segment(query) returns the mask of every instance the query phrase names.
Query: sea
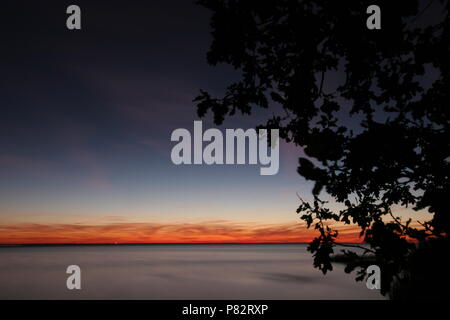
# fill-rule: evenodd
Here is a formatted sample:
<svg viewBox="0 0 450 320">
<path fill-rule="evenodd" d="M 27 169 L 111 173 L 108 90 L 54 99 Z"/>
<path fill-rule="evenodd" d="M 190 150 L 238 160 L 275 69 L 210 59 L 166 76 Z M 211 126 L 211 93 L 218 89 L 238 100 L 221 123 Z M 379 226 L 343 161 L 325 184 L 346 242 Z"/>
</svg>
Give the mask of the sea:
<svg viewBox="0 0 450 320">
<path fill-rule="evenodd" d="M 216 299 L 223 300 L 250 299 L 254 300 L 263 299 L 278 300 L 317 299 L 385 299 L 378 290 L 369 290 L 364 282 L 355 281 L 356 273 L 344 273 L 344 265 L 334 262 L 333 271 L 324 274 L 313 266 L 313 259 L 305 244 L 156 244 L 118 245 L 62 245 L 0 246 L 0 299 L 137 299 L 141 300 L 154 299 L 184 300 L 191 299 Z M 68 289 L 67 283 L 72 274 L 67 273 L 68 266 L 77 265 L 80 271 L 79 278 L 80 289 Z"/>
</svg>

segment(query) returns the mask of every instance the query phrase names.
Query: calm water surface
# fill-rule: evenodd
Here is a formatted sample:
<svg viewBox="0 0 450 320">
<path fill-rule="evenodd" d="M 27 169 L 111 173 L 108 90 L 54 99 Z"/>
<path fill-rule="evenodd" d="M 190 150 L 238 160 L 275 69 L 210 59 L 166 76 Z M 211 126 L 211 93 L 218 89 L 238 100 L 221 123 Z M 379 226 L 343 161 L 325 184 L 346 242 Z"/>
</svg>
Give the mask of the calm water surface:
<svg viewBox="0 0 450 320">
<path fill-rule="evenodd" d="M 154 245 L 68 246 L 0 247 L 0 299 L 378 299 L 382 298 L 377 290 L 368 290 L 363 282 L 356 282 L 353 274 L 344 274 L 343 265 L 334 264 L 335 270 L 325 276 L 312 266 L 311 254 L 306 251 L 306 245 L 298 244 L 278 245 Z M 81 290 L 69 291 L 66 287 L 66 267 L 74 264 L 80 266 L 82 273 Z"/>
</svg>

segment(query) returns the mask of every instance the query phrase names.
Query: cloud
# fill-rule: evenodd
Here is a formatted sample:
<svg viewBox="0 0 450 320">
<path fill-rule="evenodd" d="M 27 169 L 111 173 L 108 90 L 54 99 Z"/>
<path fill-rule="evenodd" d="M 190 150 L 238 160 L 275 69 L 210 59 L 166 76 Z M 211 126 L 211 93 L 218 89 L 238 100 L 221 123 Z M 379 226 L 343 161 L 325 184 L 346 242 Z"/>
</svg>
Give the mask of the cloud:
<svg viewBox="0 0 450 320">
<path fill-rule="evenodd" d="M 32 223 L 0 224 L 0 244 L 63 243 L 256 243 L 305 242 L 312 240 L 316 234 L 315 230 L 307 229 L 303 223 L 291 224 L 267 224 L 239 223 L 228 221 L 208 221 L 196 223 L 175 223 L 165 224 L 161 223 L 119 222 L 95 225 L 81 224 L 42 224 Z M 343 234 L 339 241 L 348 242 L 358 242 L 358 230 L 353 227 L 341 228 Z"/>
</svg>

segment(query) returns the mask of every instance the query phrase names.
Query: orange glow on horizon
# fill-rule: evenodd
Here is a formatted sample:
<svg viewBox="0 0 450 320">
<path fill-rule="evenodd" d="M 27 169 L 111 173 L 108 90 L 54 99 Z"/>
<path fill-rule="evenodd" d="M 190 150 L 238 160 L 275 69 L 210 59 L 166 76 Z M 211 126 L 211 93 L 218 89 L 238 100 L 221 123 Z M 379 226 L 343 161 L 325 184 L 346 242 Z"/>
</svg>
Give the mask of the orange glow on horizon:
<svg viewBox="0 0 450 320">
<path fill-rule="evenodd" d="M 318 233 L 313 229 L 307 229 L 304 224 L 270 224 L 258 225 L 247 223 L 237 223 L 224 221 L 216 222 L 212 221 L 201 223 L 179 223 L 167 224 L 145 223 L 114 223 L 99 225 L 73 224 L 44 224 L 30 223 L 0 224 L 0 244 L 82 244 L 121 243 L 281 243 L 310 242 Z M 353 226 L 336 227 L 339 231 L 338 242 L 361 242 L 358 228 Z"/>
</svg>

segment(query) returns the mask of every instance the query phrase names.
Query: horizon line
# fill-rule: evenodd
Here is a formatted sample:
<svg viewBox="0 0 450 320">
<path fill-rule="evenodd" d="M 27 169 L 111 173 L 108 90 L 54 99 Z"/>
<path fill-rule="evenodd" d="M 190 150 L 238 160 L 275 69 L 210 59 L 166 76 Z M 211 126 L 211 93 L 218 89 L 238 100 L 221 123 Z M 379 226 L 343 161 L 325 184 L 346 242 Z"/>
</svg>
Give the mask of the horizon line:
<svg viewBox="0 0 450 320">
<path fill-rule="evenodd" d="M 4 244 L 0 243 L 0 247 L 17 246 L 87 246 L 100 245 L 104 246 L 135 245 L 245 245 L 264 245 L 271 244 L 275 245 L 280 244 L 310 244 L 310 242 L 165 242 L 157 243 L 159 242 L 139 243 L 132 243 L 134 242 L 126 243 L 111 243 L 106 243 L 19 243 L 15 244 L 7 243 Z M 365 244 L 360 242 L 336 242 L 336 244 Z"/>
</svg>

